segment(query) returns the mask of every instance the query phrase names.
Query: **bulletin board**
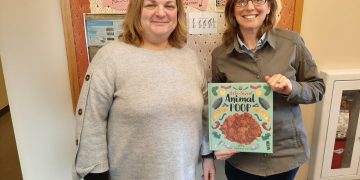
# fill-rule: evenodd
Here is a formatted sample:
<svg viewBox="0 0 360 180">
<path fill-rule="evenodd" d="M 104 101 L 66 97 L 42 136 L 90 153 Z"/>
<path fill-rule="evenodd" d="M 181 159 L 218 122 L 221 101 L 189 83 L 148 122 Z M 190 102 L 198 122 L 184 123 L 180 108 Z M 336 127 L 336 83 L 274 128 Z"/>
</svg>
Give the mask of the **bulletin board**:
<svg viewBox="0 0 360 180">
<path fill-rule="evenodd" d="M 70 81 L 73 107 L 75 110 L 81 88 L 89 62 L 89 51 L 86 40 L 86 29 L 85 20 L 86 14 L 100 17 L 105 14 L 122 15 L 126 14 L 126 10 L 115 9 L 104 2 L 119 2 L 119 0 L 60 0 L 66 48 Z M 199 5 L 198 7 L 192 6 L 184 6 L 187 14 L 194 12 L 209 13 L 216 13 L 217 22 L 216 23 L 218 32 L 209 34 L 189 34 L 188 36 L 187 45 L 196 51 L 197 54 L 206 67 L 206 73 L 209 77 L 211 66 L 211 51 L 216 47 L 221 44 L 221 33 L 225 29 L 226 25 L 224 18 L 224 13 L 215 12 L 216 11 L 216 1 L 225 1 L 223 0 L 203 0 L 197 2 L 207 2 L 206 6 Z M 282 0 L 281 5 L 281 11 L 279 14 L 279 20 L 277 26 L 279 28 L 300 32 L 301 26 L 301 20 L 304 0 Z M 182 0 L 185 2 L 194 2 L 194 0 Z M 121 0 L 121 2 L 128 1 L 130 0 Z M 192 22 L 188 22 L 189 26 Z"/>
</svg>

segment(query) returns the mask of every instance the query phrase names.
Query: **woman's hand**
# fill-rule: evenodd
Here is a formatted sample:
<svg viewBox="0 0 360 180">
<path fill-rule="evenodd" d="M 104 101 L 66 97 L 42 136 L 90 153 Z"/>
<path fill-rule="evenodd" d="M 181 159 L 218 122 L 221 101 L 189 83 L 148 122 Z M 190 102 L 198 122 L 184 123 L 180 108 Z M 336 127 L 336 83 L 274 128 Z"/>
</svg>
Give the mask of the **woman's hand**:
<svg viewBox="0 0 360 180">
<path fill-rule="evenodd" d="M 215 154 L 215 158 L 219 160 L 225 160 L 229 158 L 238 152 L 239 151 L 232 150 L 229 150 L 225 151 L 216 151 Z"/>
<path fill-rule="evenodd" d="M 204 158 L 202 163 L 203 169 L 203 174 L 202 179 L 205 180 L 215 180 L 215 167 L 214 160 L 211 158 Z"/>
<path fill-rule="evenodd" d="M 289 79 L 286 77 L 280 74 L 276 74 L 272 76 L 265 76 L 265 81 L 269 84 L 273 91 L 278 93 L 286 95 L 290 95 L 292 91 L 292 85 Z"/>
</svg>

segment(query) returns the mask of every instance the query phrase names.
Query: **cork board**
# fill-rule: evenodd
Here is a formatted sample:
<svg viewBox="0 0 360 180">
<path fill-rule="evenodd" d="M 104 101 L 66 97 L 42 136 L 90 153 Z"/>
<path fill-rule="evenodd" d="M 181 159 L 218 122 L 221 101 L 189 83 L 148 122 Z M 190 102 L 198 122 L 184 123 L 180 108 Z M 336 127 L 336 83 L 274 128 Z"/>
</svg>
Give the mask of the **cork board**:
<svg viewBox="0 0 360 180">
<path fill-rule="evenodd" d="M 127 12 L 116 10 L 110 7 L 103 7 L 103 0 L 61 0 L 61 7 L 65 39 L 67 55 L 73 105 L 73 109 L 75 109 L 83 80 L 89 63 L 85 38 L 84 15 L 85 13 L 98 14 L 124 14 Z M 188 35 L 188 40 L 187 42 L 188 46 L 194 49 L 206 68 L 206 74 L 209 75 L 211 67 L 211 51 L 217 46 L 221 44 L 221 33 L 226 25 L 224 20 L 223 13 L 218 13 L 218 18 L 217 25 L 219 33 L 212 34 L 192 35 Z M 303 5 L 303 0 L 283 0 L 281 3 L 281 8 L 280 17 L 277 27 L 280 28 L 291 30 L 299 32 L 301 27 L 301 21 Z M 206 12 L 215 12 L 215 0 L 209 0 Z M 186 7 L 186 12 L 204 12 L 191 7 Z"/>
</svg>

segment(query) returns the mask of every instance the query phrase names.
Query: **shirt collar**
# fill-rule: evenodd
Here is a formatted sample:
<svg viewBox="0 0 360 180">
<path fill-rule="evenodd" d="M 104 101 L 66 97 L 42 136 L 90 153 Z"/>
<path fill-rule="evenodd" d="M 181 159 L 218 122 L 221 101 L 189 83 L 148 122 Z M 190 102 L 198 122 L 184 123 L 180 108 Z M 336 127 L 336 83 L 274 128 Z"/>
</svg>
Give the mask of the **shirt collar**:
<svg viewBox="0 0 360 180">
<path fill-rule="evenodd" d="M 238 42 L 237 41 L 237 37 L 235 37 L 233 43 L 228 45 L 225 52 L 227 53 L 225 54 L 229 54 L 232 53 L 234 49 L 239 52 L 243 52 L 240 47 Z"/>
<path fill-rule="evenodd" d="M 265 43 L 266 41 L 266 33 L 264 33 L 258 41 L 256 46 L 256 50 L 260 49 Z M 251 51 L 248 47 L 247 48 L 245 44 L 244 44 L 238 34 L 237 37 L 238 43 L 239 43 L 241 48 L 246 51 Z"/>
<path fill-rule="evenodd" d="M 262 44 L 263 42 L 263 46 L 266 42 L 268 42 L 270 46 L 274 49 L 276 48 L 276 38 L 273 31 L 275 30 L 271 30 L 267 33 L 264 33 L 264 34 L 259 41 L 258 44 L 258 46 L 260 41 L 263 37 L 264 38 Z M 230 54 L 234 49 L 239 52 L 242 53 L 245 51 L 240 48 L 240 42 L 238 41 L 238 37 L 237 35 L 234 39 L 233 43 L 229 45 L 226 49 L 226 54 Z"/>
<path fill-rule="evenodd" d="M 276 35 L 274 33 L 275 30 L 271 30 L 266 34 L 268 34 L 266 40 L 273 49 L 276 49 Z"/>
</svg>

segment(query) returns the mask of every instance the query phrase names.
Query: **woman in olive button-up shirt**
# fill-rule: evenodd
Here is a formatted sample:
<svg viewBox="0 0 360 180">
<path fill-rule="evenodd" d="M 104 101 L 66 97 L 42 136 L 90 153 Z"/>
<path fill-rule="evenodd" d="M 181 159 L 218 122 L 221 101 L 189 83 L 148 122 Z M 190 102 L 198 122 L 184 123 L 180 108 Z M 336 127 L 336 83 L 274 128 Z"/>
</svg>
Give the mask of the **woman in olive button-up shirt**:
<svg viewBox="0 0 360 180">
<path fill-rule="evenodd" d="M 290 31 L 275 29 L 277 6 L 276 0 L 228 0 L 225 9 L 225 17 L 228 25 L 223 35 L 223 44 L 215 49 L 212 53 L 212 82 L 267 82 L 274 91 L 274 110 L 273 114 L 274 122 L 273 154 L 268 155 L 257 153 L 238 153 L 231 151 L 215 152 L 217 159 L 226 160 L 225 171 L 228 179 L 293 179 L 298 169 L 310 157 L 309 146 L 299 104 L 315 103 L 321 100 L 325 91 L 324 81 L 319 76 L 317 66 L 312 56 L 308 50 L 299 34 Z"/>
</svg>

